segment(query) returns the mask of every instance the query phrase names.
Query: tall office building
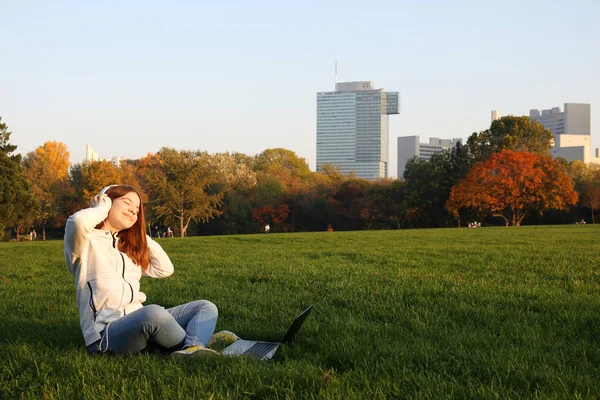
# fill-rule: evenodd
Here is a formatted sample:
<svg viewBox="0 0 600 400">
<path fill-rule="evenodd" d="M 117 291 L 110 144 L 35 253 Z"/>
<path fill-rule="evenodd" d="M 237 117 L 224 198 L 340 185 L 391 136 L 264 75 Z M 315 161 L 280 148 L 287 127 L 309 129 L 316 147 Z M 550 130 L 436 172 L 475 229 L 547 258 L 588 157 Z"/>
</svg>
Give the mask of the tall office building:
<svg viewBox="0 0 600 400">
<path fill-rule="evenodd" d="M 324 164 L 332 164 L 340 167 L 343 174 L 355 172 L 357 177 L 368 179 L 375 179 L 388 177 L 389 114 L 399 114 L 399 97 L 398 92 L 386 92 L 381 89 L 375 89 L 372 81 L 362 81 L 360 82 L 338 82 L 334 92 L 317 92 L 317 170 L 321 169 Z"/>
<path fill-rule="evenodd" d="M 555 107 L 540 111 L 536 109 L 530 110 L 529 116 L 532 121 L 536 121 L 552 132 L 554 136 L 554 146 L 551 150 L 552 157 L 561 157 L 569 161 L 579 160 L 585 163 L 599 163 L 598 155 L 598 149 L 596 149 L 595 155 L 592 157 L 591 144 L 591 105 L 579 103 L 565 103 L 563 112 L 560 107 Z"/>
</svg>

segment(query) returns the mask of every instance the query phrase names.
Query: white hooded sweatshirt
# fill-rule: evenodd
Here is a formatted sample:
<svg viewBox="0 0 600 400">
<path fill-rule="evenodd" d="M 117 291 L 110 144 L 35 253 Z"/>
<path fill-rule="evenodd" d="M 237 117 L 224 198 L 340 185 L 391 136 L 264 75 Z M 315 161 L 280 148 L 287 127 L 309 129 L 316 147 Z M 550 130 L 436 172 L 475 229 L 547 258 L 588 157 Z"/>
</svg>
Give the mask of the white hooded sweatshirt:
<svg viewBox="0 0 600 400">
<path fill-rule="evenodd" d="M 104 196 L 95 207 L 81 210 L 68 218 L 65 229 L 64 254 L 67 267 L 75 279 L 76 299 L 80 315 L 80 324 L 86 347 L 100 339 L 100 334 L 108 324 L 142 307 L 147 296 L 140 290 L 141 267 L 137 265 L 125 254 L 118 250 L 118 234 L 112 235 L 110 231 L 95 229 L 108 215 L 112 202 L 108 196 Z M 157 278 L 170 276 L 173 272 L 173 266 L 169 258 L 160 245 L 147 236 L 149 252 L 149 266 L 144 275 Z"/>
</svg>

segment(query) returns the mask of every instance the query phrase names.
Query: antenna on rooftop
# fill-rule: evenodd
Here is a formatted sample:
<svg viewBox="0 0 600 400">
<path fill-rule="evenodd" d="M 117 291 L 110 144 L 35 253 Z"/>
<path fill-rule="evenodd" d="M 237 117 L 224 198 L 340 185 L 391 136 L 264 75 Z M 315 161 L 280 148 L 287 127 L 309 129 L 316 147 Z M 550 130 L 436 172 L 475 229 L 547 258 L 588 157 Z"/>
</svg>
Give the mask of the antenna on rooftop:
<svg viewBox="0 0 600 400">
<path fill-rule="evenodd" d="M 337 89 L 337 59 L 335 62 L 335 76 L 334 87 L 334 91 L 338 90 Z"/>
</svg>

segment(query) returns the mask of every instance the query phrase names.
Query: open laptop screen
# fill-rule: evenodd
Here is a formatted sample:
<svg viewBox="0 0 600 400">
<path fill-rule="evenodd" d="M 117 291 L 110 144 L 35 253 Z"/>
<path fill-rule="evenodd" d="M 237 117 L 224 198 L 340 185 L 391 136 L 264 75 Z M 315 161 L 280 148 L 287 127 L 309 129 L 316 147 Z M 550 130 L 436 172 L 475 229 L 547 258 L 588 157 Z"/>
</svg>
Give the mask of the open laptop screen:
<svg viewBox="0 0 600 400">
<path fill-rule="evenodd" d="M 299 331 L 305 320 L 309 314 L 313 307 L 313 305 L 311 305 L 299 315 L 296 318 L 288 330 L 283 339 L 282 343 L 288 344 L 294 341 L 296 335 Z"/>
</svg>

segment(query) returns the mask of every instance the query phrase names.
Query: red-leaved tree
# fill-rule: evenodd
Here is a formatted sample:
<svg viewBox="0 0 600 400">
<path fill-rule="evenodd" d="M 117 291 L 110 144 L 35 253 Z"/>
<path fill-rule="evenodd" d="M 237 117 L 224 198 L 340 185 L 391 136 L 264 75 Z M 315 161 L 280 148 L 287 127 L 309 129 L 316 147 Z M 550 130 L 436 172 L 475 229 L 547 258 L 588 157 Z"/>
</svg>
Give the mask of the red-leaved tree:
<svg viewBox="0 0 600 400">
<path fill-rule="evenodd" d="M 469 173 L 452 188 L 450 198 L 446 205 L 447 210 L 458 217 L 459 210 L 463 208 L 471 208 L 481 213 L 500 217 L 518 227 L 528 211 L 536 211 L 540 213 L 550 209 L 560 210 L 577 203 L 578 197 L 570 177 L 560 169 L 556 163 L 548 156 L 537 155 L 527 152 L 520 152 L 509 150 L 503 150 L 492 155 L 484 162 L 475 164 Z"/>
<path fill-rule="evenodd" d="M 287 217 L 289 213 L 289 208 L 286 204 L 282 204 L 277 207 L 269 206 L 262 207 L 257 209 L 253 210 L 253 218 L 258 221 L 262 225 L 268 223 L 280 224 L 284 222 Z"/>
</svg>

